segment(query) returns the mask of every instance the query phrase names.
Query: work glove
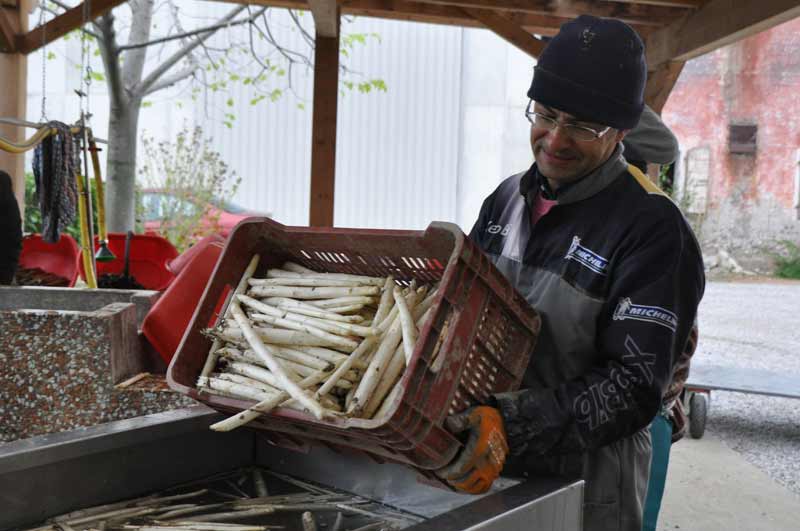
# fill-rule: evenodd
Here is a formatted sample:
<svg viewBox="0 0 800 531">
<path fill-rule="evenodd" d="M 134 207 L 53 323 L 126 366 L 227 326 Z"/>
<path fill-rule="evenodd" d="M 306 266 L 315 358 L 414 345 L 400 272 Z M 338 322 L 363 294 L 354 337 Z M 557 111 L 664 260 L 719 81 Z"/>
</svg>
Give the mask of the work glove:
<svg viewBox="0 0 800 531">
<path fill-rule="evenodd" d="M 450 464 L 436 471 L 437 475 L 458 491 L 473 494 L 480 494 L 487 491 L 499 476 L 509 450 L 502 418 L 498 410 L 487 406 L 478 406 L 448 417 L 445 422 L 445 427 L 455 435 L 467 433 L 465 446 Z"/>
</svg>

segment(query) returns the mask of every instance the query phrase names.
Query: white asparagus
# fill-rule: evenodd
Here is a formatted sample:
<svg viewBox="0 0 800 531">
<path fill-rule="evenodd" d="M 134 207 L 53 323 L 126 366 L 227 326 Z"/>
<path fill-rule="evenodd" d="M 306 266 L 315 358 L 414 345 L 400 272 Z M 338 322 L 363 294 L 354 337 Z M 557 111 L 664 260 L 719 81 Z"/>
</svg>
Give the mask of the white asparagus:
<svg viewBox="0 0 800 531">
<path fill-rule="evenodd" d="M 210 378 L 213 378 L 230 381 L 239 384 L 244 385 L 270 393 L 277 393 L 281 392 L 281 389 L 255 379 L 240 374 L 227 372 L 223 372 L 219 373 L 212 373 Z"/>
<path fill-rule="evenodd" d="M 358 342 L 352 340 L 345 337 L 328 332 L 310 324 L 306 324 L 265 314 L 258 313 L 254 313 L 249 316 L 254 320 L 261 321 L 280 327 L 298 331 L 305 332 L 325 340 L 335 345 L 345 348 L 354 349 L 358 346 Z"/>
<path fill-rule="evenodd" d="M 377 328 L 370 327 L 347 323 L 331 321 L 289 313 L 286 318 L 290 320 L 295 320 L 298 322 L 306 322 L 311 325 L 338 335 L 367 337 L 379 334 Z"/>
<path fill-rule="evenodd" d="M 294 325 L 286 325 L 284 321 L 293 321 L 302 325 L 308 325 L 320 331 L 325 331 L 342 336 L 347 336 L 352 334 L 364 337 L 377 334 L 377 330 L 372 328 L 347 323 L 335 322 L 329 322 L 316 318 L 298 314 L 289 311 L 276 308 L 245 295 L 238 295 L 239 301 L 245 304 L 253 309 L 280 320 L 275 322 L 268 320 L 265 321 L 296 330 L 306 331 L 315 335 L 318 335 L 315 331 L 298 328 Z M 326 333 L 318 336 L 332 339 Z M 342 346 L 350 346 L 351 340 Z M 257 319 L 256 315 L 251 315 L 251 318 Z"/>
<path fill-rule="evenodd" d="M 346 316 L 315 307 L 307 308 L 303 306 L 293 306 L 286 304 L 280 303 L 275 306 L 279 309 L 289 311 L 293 313 L 318 318 L 339 322 L 350 323 L 352 324 L 364 322 L 364 317 L 359 315 L 352 315 Z M 264 300 L 268 301 L 271 299 L 266 299 Z"/>
<path fill-rule="evenodd" d="M 263 367 L 247 362 L 230 360 L 228 363 L 227 370 L 235 374 L 240 374 L 257 380 L 279 388 L 280 384 L 274 373 Z M 352 381 L 358 379 L 354 373 L 347 371 L 336 384 L 339 388 L 348 389 L 352 386 Z M 299 369 L 298 373 L 302 379 L 319 371 L 301 366 L 293 366 L 292 369 Z"/>
<path fill-rule="evenodd" d="M 305 301 L 314 306 L 325 309 L 341 306 L 362 304 L 365 305 L 371 304 L 375 302 L 375 298 L 364 295 L 355 295 L 351 296 L 339 296 Z"/>
<path fill-rule="evenodd" d="M 373 319 L 373 323 L 380 323 L 388 314 L 391 309 L 394 300 L 393 297 L 393 289 L 395 285 L 394 279 L 391 275 L 386 278 L 383 288 L 383 291 L 378 306 L 377 310 Z"/>
<path fill-rule="evenodd" d="M 345 314 L 355 312 L 362 310 L 366 306 L 363 304 L 351 304 L 353 305 L 348 305 L 332 307 L 326 308 L 326 310 L 340 314 Z"/>
<path fill-rule="evenodd" d="M 275 395 L 275 393 L 264 391 L 264 390 L 228 380 L 225 380 L 213 377 L 209 377 L 204 380 L 202 387 L 214 391 L 218 390 L 238 397 L 238 398 L 257 401 L 255 402 L 266 400 Z"/>
<path fill-rule="evenodd" d="M 272 306 L 279 307 L 277 306 L 283 305 L 300 308 L 315 310 L 319 310 L 320 308 L 307 302 L 285 297 L 268 297 L 266 298 L 261 298 L 261 301 Z"/>
<path fill-rule="evenodd" d="M 400 319 L 402 336 L 403 341 L 402 344 L 405 356 L 405 361 L 406 365 L 410 364 L 417 338 L 417 331 L 410 311 L 400 289 L 395 287 L 393 293 Z"/>
<path fill-rule="evenodd" d="M 335 298 L 349 296 L 367 296 L 379 293 L 379 288 L 374 286 L 360 287 L 327 287 L 313 288 L 275 286 L 253 286 L 249 292 L 259 297 L 288 297 L 292 298 L 314 300 Z"/>
<path fill-rule="evenodd" d="M 210 428 L 215 431 L 229 431 L 245 424 L 257 418 L 262 414 L 270 411 L 291 398 L 285 391 L 267 400 L 262 401 L 247 409 L 222 421 L 213 424 Z M 297 384 L 301 389 L 305 389 L 315 386 L 324 380 L 330 373 L 319 371 L 305 378 Z"/>
<path fill-rule="evenodd" d="M 319 274 L 313 270 L 301 265 L 291 261 L 287 261 L 282 265 L 284 270 L 301 274 Z"/>
<path fill-rule="evenodd" d="M 259 279 L 249 279 L 249 285 L 254 286 L 287 286 L 310 287 L 357 287 L 365 285 L 361 281 L 355 280 L 345 280 L 301 277 L 286 277 Z"/>
<path fill-rule="evenodd" d="M 236 321 L 239 325 L 247 341 L 259 357 L 265 361 L 273 374 L 277 377 L 283 389 L 307 408 L 316 418 L 321 420 L 325 415 L 325 411 L 319 403 L 307 395 L 286 373 L 281 365 L 270 352 L 271 348 L 266 346 L 252 328 L 246 316 L 243 311 L 239 306 L 238 301 L 232 301 L 231 308 L 231 313 Z"/>
<path fill-rule="evenodd" d="M 318 370 L 328 371 L 333 370 L 333 363 L 331 362 L 306 353 L 273 345 L 269 345 L 275 350 L 276 356 L 282 360 L 302 365 Z M 237 361 L 241 361 L 263 365 L 261 361 L 251 349 L 238 350 L 232 347 L 226 347 L 217 352 L 224 357 Z"/>
<path fill-rule="evenodd" d="M 395 351 L 373 393 L 365 407 L 362 414 L 363 418 L 371 418 L 382 403 L 384 399 L 400 378 L 406 366 L 406 360 L 405 353 L 402 343 Z"/>
<path fill-rule="evenodd" d="M 342 273 L 310 272 L 302 272 L 290 271 L 285 268 L 283 269 L 270 269 L 267 273 L 267 278 L 312 278 L 338 280 L 355 280 L 367 285 L 380 286 L 384 286 L 384 279 L 380 277 Z"/>
<path fill-rule="evenodd" d="M 393 356 L 383 376 L 367 406 L 364 413 L 364 418 L 375 418 L 376 410 L 380 411 L 383 407 L 383 403 L 393 400 L 387 395 L 392 390 L 398 387 L 404 370 L 408 365 L 405 356 L 404 350 L 398 347 Z M 424 324 L 431 314 L 431 310 L 429 307 L 416 321 L 415 326 L 421 329 Z M 420 305 L 414 308 L 415 315 Z"/>
<path fill-rule="evenodd" d="M 375 413 L 372 418 L 383 418 L 387 415 L 390 408 L 397 396 L 402 390 L 401 383 L 401 379 L 398 379 L 393 388 L 389 394 L 383 401 L 380 407 Z"/>
<path fill-rule="evenodd" d="M 340 365 L 320 388 L 314 396 L 323 396 L 329 392 L 345 374 L 347 374 L 351 367 L 366 357 L 378 342 L 378 339 L 375 335 L 362 341 L 358 348 Z"/>
<path fill-rule="evenodd" d="M 361 416 L 362 411 L 367 404 L 374 390 L 378 384 L 390 360 L 392 355 L 402 339 L 402 335 L 399 316 L 383 338 L 366 371 L 359 384 L 351 405 L 346 412 L 355 416 Z"/>
<path fill-rule="evenodd" d="M 267 343 L 294 347 L 299 346 L 332 347 L 349 352 L 354 349 L 346 349 L 338 344 L 305 332 L 275 328 L 253 327 L 258 336 Z M 219 337 L 229 341 L 235 342 L 240 341 L 244 336 L 240 328 L 230 326 L 217 333 Z"/>
<path fill-rule="evenodd" d="M 244 272 L 231 297 L 231 300 L 237 294 L 245 292 L 249 280 L 255 272 L 258 266 L 260 259 L 260 255 L 254 254 Z M 201 376 L 208 376 L 212 371 L 217 362 L 218 357 L 213 354 L 221 347 L 221 341 L 217 338 L 215 338 L 203 368 L 201 371 Z M 230 299 L 223 313 L 223 318 L 230 314 L 229 305 Z"/>
</svg>

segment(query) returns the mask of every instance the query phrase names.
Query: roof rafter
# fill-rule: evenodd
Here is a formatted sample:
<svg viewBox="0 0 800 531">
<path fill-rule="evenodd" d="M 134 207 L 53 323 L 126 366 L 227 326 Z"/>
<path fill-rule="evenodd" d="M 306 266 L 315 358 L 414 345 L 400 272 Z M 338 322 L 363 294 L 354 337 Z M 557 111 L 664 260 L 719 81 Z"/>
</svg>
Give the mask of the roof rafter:
<svg viewBox="0 0 800 531">
<path fill-rule="evenodd" d="M 660 26 L 684 16 L 687 12 L 686 8 L 682 8 L 611 2 L 603 2 L 580 0 L 563 0 L 556 2 L 549 0 L 420 0 L 421 3 L 506 11 L 517 13 L 527 13 L 535 15 L 548 15 L 569 18 L 573 18 L 582 14 L 587 14 L 602 17 L 612 17 L 629 23 L 645 25 L 656 25 Z"/>
<path fill-rule="evenodd" d="M 52 42 L 83 25 L 85 21 L 94 19 L 103 15 L 115 7 L 126 2 L 128 0 L 92 0 L 88 4 L 84 2 L 77 6 L 72 8 L 41 26 L 37 27 L 25 34 L 19 36 L 18 43 L 18 51 L 24 54 L 28 54 Z M 84 13 L 84 8 L 88 8 L 88 13 Z"/>
<path fill-rule="evenodd" d="M 0 52 L 11 53 L 17 51 L 17 36 L 20 32 L 19 21 L 19 12 L 14 8 L 0 7 Z M 14 12 L 13 16 L 10 12 Z"/>
<path fill-rule="evenodd" d="M 534 58 L 538 58 L 546 44 L 516 24 L 509 18 L 500 13 L 486 10 L 463 8 L 465 12 L 480 22 L 495 33 L 520 49 Z"/>
<path fill-rule="evenodd" d="M 337 37 L 339 29 L 339 11 L 336 0 L 308 0 L 309 5 L 315 22 L 315 29 L 318 34 L 325 37 Z"/>
<path fill-rule="evenodd" d="M 646 41 L 648 67 L 652 71 L 668 61 L 685 61 L 770 28 L 800 15 L 800 0 L 771 0 L 767 2 L 744 2 L 740 0 L 711 0 L 699 10 L 690 15 L 652 33 Z"/>
</svg>

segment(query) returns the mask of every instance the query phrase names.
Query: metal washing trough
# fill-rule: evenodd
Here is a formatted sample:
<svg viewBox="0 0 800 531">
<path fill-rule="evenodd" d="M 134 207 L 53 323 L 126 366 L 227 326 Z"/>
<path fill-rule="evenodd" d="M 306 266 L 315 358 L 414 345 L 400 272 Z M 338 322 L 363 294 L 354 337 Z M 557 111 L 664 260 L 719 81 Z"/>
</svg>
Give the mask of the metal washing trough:
<svg viewBox="0 0 800 531">
<path fill-rule="evenodd" d="M 398 465 L 377 463 L 362 456 L 338 453 L 317 446 L 306 454 L 271 446 L 256 432 L 244 429 L 222 434 L 210 431 L 207 427 L 221 416 L 202 405 L 76 430 L 31 438 L 0 445 L 0 530 L 24 528 L 69 511 L 135 497 L 222 472 L 250 466 L 257 466 L 361 496 L 422 517 L 423 521 L 405 528 L 412 531 L 498 530 L 533 529 L 544 531 L 581 531 L 583 482 L 554 479 L 532 480 L 517 484 L 510 482 L 483 497 L 462 496 L 418 483 L 412 470 Z"/>
</svg>

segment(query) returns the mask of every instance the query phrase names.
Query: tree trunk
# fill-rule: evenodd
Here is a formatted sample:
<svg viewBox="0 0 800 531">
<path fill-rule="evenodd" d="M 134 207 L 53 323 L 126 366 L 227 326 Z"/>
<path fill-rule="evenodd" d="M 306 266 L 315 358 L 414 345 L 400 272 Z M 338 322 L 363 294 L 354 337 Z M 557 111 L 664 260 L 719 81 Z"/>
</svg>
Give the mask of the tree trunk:
<svg viewBox="0 0 800 531">
<path fill-rule="evenodd" d="M 129 101 L 126 105 L 112 106 L 109 122 L 107 171 L 108 179 L 106 198 L 106 216 L 108 232 L 124 232 L 134 229 L 136 200 L 135 196 L 137 133 L 140 105 L 140 101 Z"/>
</svg>

